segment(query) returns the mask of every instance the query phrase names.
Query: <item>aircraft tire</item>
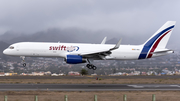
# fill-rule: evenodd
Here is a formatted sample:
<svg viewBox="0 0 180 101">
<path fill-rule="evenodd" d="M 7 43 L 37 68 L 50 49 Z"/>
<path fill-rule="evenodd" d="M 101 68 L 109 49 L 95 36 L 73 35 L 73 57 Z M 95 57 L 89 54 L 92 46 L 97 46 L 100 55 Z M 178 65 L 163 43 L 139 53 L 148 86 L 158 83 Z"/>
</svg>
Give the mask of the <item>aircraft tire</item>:
<svg viewBox="0 0 180 101">
<path fill-rule="evenodd" d="M 26 67 L 26 63 L 23 63 L 23 66 Z"/>
<path fill-rule="evenodd" d="M 90 64 L 87 64 L 86 67 L 90 69 Z"/>
<path fill-rule="evenodd" d="M 88 64 L 85 66 L 89 69 L 92 69 L 93 67 L 93 65 L 92 64 Z"/>
<path fill-rule="evenodd" d="M 93 65 L 92 68 L 94 70 L 98 69 L 97 68 L 97 67 Z"/>
</svg>

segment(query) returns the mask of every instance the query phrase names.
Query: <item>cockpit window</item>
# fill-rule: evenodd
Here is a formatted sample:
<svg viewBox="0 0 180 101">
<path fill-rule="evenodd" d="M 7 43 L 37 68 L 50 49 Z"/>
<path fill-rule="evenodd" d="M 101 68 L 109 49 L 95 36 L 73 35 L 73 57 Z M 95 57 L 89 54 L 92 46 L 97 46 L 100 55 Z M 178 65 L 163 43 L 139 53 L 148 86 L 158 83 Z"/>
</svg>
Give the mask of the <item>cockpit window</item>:
<svg viewBox="0 0 180 101">
<path fill-rule="evenodd" d="M 10 46 L 9 49 L 14 49 L 14 47 L 12 46 Z"/>
</svg>

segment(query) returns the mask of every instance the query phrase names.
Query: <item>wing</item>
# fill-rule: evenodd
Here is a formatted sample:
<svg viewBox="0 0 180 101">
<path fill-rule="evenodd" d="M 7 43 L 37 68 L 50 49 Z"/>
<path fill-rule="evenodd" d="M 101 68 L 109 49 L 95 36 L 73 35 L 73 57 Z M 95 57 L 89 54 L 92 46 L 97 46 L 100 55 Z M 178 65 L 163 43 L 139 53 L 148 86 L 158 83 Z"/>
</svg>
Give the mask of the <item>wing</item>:
<svg viewBox="0 0 180 101">
<path fill-rule="evenodd" d="M 120 39 L 116 45 L 112 48 L 108 49 L 102 49 L 93 51 L 89 51 L 81 53 L 76 53 L 78 52 L 71 53 L 71 55 L 79 55 L 86 58 L 102 59 L 112 58 L 108 55 L 110 55 L 112 50 L 118 49 L 120 46 L 121 40 L 123 39 Z"/>
</svg>

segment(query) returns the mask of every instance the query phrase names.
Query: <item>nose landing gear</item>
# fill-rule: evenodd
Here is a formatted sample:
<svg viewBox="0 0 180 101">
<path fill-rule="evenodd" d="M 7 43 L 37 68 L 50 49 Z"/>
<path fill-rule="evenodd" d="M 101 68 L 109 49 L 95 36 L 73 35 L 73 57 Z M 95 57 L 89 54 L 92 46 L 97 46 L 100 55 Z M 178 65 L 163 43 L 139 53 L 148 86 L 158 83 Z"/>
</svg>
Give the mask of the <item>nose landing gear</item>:
<svg viewBox="0 0 180 101">
<path fill-rule="evenodd" d="M 23 66 L 26 67 L 25 58 L 25 56 L 20 56 L 20 57 L 22 60 Z"/>
</svg>

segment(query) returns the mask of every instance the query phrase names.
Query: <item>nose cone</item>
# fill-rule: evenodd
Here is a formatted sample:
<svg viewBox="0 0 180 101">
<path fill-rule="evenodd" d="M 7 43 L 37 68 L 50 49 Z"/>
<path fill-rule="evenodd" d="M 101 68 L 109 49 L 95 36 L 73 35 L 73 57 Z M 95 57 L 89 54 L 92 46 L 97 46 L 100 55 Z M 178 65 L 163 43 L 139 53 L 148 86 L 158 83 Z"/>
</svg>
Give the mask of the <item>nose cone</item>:
<svg viewBox="0 0 180 101">
<path fill-rule="evenodd" d="M 3 52 L 3 54 L 8 55 L 8 50 L 6 48 Z"/>
</svg>

